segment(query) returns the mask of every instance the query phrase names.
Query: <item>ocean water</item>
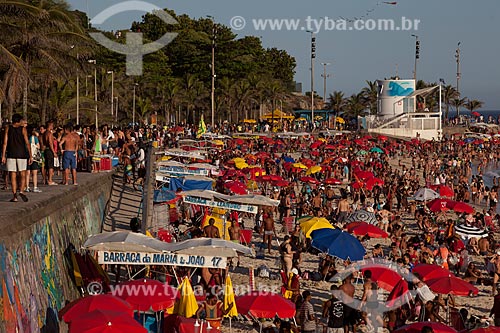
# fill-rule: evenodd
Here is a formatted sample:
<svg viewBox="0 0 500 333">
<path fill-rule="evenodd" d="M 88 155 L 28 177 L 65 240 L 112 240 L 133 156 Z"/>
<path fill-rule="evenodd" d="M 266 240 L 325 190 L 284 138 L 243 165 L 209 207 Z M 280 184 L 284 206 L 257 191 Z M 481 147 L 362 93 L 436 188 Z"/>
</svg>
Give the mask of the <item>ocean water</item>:
<svg viewBox="0 0 500 333">
<path fill-rule="evenodd" d="M 500 178 L 500 163 L 498 166 L 494 163 L 490 163 L 484 168 L 482 177 L 485 187 L 487 187 L 491 189 L 493 186 L 493 177 Z M 473 175 L 477 175 L 477 165 L 474 164 L 472 168 L 472 173 Z M 500 213 L 500 205 L 497 205 L 496 209 L 496 213 Z M 484 202 L 483 200 L 483 204 L 484 206 Z"/>
<path fill-rule="evenodd" d="M 500 110 L 485 110 L 483 111 L 475 111 L 484 116 L 484 120 L 487 121 L 489 116 L 492 116 L 495 121 L 497 120 L 500 115 Z M 450 108 L 448 118 L 450 119 L 456 117 L 456 112 L 454 109 Z M 471 112 L 463 108 L 460 110 L 460 114 L 466 116 L 471 116 Z"/>
</svg>

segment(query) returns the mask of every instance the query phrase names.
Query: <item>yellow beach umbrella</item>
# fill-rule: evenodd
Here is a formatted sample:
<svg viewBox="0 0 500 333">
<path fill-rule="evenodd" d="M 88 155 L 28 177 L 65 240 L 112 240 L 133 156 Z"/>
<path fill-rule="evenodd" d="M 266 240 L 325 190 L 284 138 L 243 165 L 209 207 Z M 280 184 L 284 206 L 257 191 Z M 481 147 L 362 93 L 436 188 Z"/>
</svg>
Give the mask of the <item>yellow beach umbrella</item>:
<svg viewBox="0 0 500 333">
<path fill-rule="evenodd" d="M 345 120 L 344 119 L 340 117 L 336 117 L 336 122 L 341 123 L 339 124 L 344 124 L 345 122 Z"/>
<path fill-rule="evenodd" d="M 314 166 L 313 166 L 307 170 L 306 175 L 314 174 L 320 172 L 322 169 L 322 167 L 318 165 Z"/>
<path fill-rule="evenodd" d="M 238 157 L 231 160 L 236 164 L 243 162 L 246 162 L 245 159 L 241 158 L 242 157 Z"/>
<path fill-rule="evenodd" d="M 231 279 L 229 274 L 227 274 L 224 292 L 224 309 L 227 309 L 229 306 L 229 304 L 233 303 L 233 307 L 231 309 L 225 316 L 226 317 L 234 317 L 238 316 L 238 313 L 235 301 L 235 297 Z"/>
<path fill-rule="evenodd" d="M 258 122 L 254 119 L 246 119 L 242 122 L 247 123 L 254 124 Z"/>
<path fill-rule="evenodd" d="M 329 221 L 324 218 L 314 217 L 307 220 L 304 222 L 300 223 L 300 227 L 304 233 L 307 238 L 311 238 L 310 236 L 313 231 L 316 230 L 326 228 L 330 229 L 334 229 L 334 228 L 330 223 Z"/>
<path fill-rule="evenodd" d="M 250 166 L 245 162 L 238 162 L 234 164 L 236 165 L 235 166 L 236 168 L 241 170 L 242 169 L 248 168 Z"/>
<path fill-rule="evenodd" d="M 318 141 L 325 142 L 326 144 L 327 140 L 324 138 L 318 138 Z"/>
<path fill-rule="evenodd" d="M 291 165 L 295 168 L 305 169 L 309 168 L 305 165 L 301 163 L 295 163 Z"/>
<path fill-rule="evenodd" d="M 302 117 L 295 119 L 295 121 L 307 121 L 307 119 Z"/>
<path fill-rule="evenodd" d="M 213 143 L 214 144 L 218 146 L 223 146 L 224 144 L 224 142 L 220 140 L 214 140 Z"/>
<path fill-rule="evenodd" d="M 167 161 L 171 159 L 171 156 L 163 156 L 162 158 L 161 156 L 161 161 Z"/>
<path fill-rule="evenodd" d="M 186 276 L 179 287 L 180 293 L 180 298 L 176 304 L 174 311 L 177 314 L 184 317 L 189 318 L 195 315 L 197 310 L 198 310 L 198 306 L 194 292 L 188 278 Z"/>
</svg>

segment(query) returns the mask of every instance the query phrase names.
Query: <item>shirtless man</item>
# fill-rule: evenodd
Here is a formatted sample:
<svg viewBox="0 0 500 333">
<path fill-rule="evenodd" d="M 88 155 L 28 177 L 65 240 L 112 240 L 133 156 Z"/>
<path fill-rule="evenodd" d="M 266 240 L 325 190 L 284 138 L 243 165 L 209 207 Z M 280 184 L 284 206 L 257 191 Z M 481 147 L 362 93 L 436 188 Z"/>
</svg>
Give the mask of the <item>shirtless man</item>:
<svg viewBox="0 0 500 333">
<path fill-rule="evenodd" d="M 343 223 L 347 218 L 350 210 L 349 204 L 346 196 L 343 196 L 341 200 L 339 201 L 337 211 L 337 220 L 339 223 Z"/>
<path fill-rule="evenodd" d="M 235 219 L 234 218 L 231 222 L 231 226 L 228 229 L 229 234 L 230 238 L 231 241 L 238 244 L 240 243 L 240 237 L 241 233 L 240 228 Z M 241 266 L 240 265 L 240 259 L 238 254 L 238 256 L 237 267 Z"/>
<path fill-rule="evenodd" d="M 60 148 L 63 153 L 62 166 L 63 164 L 64 175 L 63 184 L 68 186 L 69 182 L 69 172 L 71 168 L 73 183 L 74 186 L 78 185 L 77 180 L 77 174 L 76 170 L 77 166 L 77 151 L 79 146 L 80 138 L 78 134 L 73 131 L 73 125 L 66 125 L 64 128 L 64 135 L 61 141 L 59 142 Z"/>
<path fill-rule="evenodd" d="M 490 245 L 488 238 L 482 238 L 478 241 L 479 253 L 481 255 L 489 255 Z"/>
<path fill-rule="evenodd" d="M 205 237 L 212 238 L 220 238 L 219 230 L 218 228 L 214 226 L 215 220 L 214 218 L 210 218 L 209 221 L 209 225 L 205 226 L 203 229 L 203 234 Z"/>
<path fill-rule="evenodd" d="M 58 185 L 53 181 L 54 169 L 54 159 L 56 155 L 54 148 L 54 143 L 53 145 L 54 139 L 53 133 L 54 123 L 51 121 L 49 121 L 46 126 L 46 130 L 41 137 L 40 144 L 41 142 L 41 150 L 44 151 L 45 167 L 47 171 L 47 177 L 46 177 L 48 185 Z"/>
<path fill-rule="evenodd" d="M 330 186 L 328 186 L 325 192 L 325 194 L 327 202 L 328 214 L 330 215 L 332 211 L 332 206 L 335 194 L 333 188 Z"/>
<path fill-rule="evenodd" d="M 321 209 L 322 201 L 322 200 L 320 192 L 319 192 L 313 197 L 312 202 L 313 208 L 315 216 L 319 216 L 319 213 Z"/>
<path fill-rule="evenodd" d="M 353 328 L 353 332 L 356 332 L 356 313 L 353 302 L 354 298 L 355 288 L 352 284 L 352 273 L 343 280 L 342 285 L 338 288 L 341 292 L 340 297 L 344 305 L 344 332 L 347 333 L 349 332 L 349 328 L 352 324 Z"/>
<path fill-rule="evenodd" d="M 264 215 L 264 219 L 260 229 L 260 234 L 263 235 L 263 241 L 264 245 L 267 241 L 268 250 L 268 253 L 271 254 L 271 245 L 273 237 L 277 234 L 275 228 L 274 221 L 270 212 L 268 212 L 268 213 Z"/>
<path fill-rule="evenodd" d="M 370 270 L 366 270 L 363 274 L 364 277 L 363 294 L 361 301 L 361 306 L 359 310 L 362 310 L 362 307 L 365 306 L 369 309 L 374 309 L 378 307 L 377 294 L 377 288 L 376 283 L 372 279 L 372 273 Z M 375 286 L 372 285 L 375 283 Z"/>
</svg>

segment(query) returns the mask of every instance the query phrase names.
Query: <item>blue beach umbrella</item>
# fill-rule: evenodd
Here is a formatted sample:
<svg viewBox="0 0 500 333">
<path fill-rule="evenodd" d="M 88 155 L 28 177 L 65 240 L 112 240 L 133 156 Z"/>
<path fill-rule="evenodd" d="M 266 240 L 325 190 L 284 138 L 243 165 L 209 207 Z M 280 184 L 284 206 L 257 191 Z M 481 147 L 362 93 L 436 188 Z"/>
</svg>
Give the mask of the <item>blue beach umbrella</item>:
<svg viewBox="0 0 500 333">
<path fill-rule="evenodd" d="M 285 162 L 294 163 L 295 161 L 295 159 L 291 157 L 287 156 L 285 158 L 284 156 L 284 160 Z"/>
<path fill-rule="evenodd" d="M 319 229 L 311 232 L 312 240 L 312 246 L 317 249 L 331 256 L 337 257 L 341 259 L 355 261 L 362 260 L 366 252 L 363 246 L 358 239 L 350 234 L 339 229 Z"/>
<path fill-rule="evenodd" d="M 465 138 L 463 141 L 468 144 L 474 142 L 475 140 L 475 138 L 474 138 L 468 137 L 470 138 Z"/>
</svg>

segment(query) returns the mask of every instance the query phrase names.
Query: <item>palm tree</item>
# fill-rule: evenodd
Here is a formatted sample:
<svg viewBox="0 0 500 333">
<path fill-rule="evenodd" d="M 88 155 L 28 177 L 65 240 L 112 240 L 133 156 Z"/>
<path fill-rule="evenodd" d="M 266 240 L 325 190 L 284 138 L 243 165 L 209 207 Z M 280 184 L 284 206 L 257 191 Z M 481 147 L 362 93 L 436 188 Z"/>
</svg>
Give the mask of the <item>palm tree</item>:
<svg viewBox="0 0 500 333">
<path fill-rule="evenodd" d="M 473 112 L 476 110 L 481 108 L 485 104 L 481 101 L 473 99 L 475 100 L 472 100 L 468 99 L 464 106 L 464 107 L 472 113 Z"/>
<path fill-rule="evenodd" d="M 346 107 L 348 111 L 349 116 L 357 118 L 359 116 L 363 114 L 363 112 L 366 108 L 363 97 L 363 93 L 359 92 L 361 93 L 351 95 L 346 101 Z"/>
<path fill-rule="evenodd" d="M 449 108 L 451 104 L 451 100 L 456 98 L 457 96 L 458 98 L 458 94 L 455 88 L 451 85 L 446 85 L 442 87 L 442 94 L 443 102 L 445 105 L 445 119 L 447 120 L 449 116 Z"/>
<path fill-rule="evenodd" d="M 180 92 L 181 88 L 179 80 L 174 80 L 166 83 L 163 89 L 163 94 L 165 102 L 165 118 L 167 123 L 171 122 L 170 121 L 170 116 L 175 113 L 178 104 L 180 100 Z M 178 120 L 176 116 L 176 122 L 179 122 L 179 118 Z"/>
<path fill-rule="evenodd" d="M 146 120 L 149 113 L 151 112 L 152 108 L 152 103 L 149 97 L 144 98 L 140 97 L 137 100 L 137 104 L 138 112 L 140 116 L 142 124 L 143 122 L 144 124 Z"/>
<path fill-rule="evenodd" d="M 452 107 L 454 107 L 457 111 L 457 118 L 459 115 L 458 110 L 460 109 L 458 108 L 464 107 L 466 103 L 467 99 L 466 97 L 462 98 L 460 98 L 456 97 L 456 98 L 451 99 L 450 103 Z"/>
<path fill-rule="evenodd" d="M 378 85 L 376 81 L 368 81 L 367 79 L 366 84 L 367 82 L 367 87 L 365 87 L 360 91 L 363 95 L 365 101 L 368 105 L 370 110 L 370 114 L 376 114 L 377 110 L 378 87 Z"/>
<path fill-rule="evenodd" d="M 10 91 L 6 94 L 9 113 L 11 114 L 19 96 L 23 94 L 23 110 L 26 116 L 29 85 L 33 69 L 37 67 L 43 68 L 52 73 L 63 76 L 69 71 L 72 63 L 76 62 L 76 54 L 72 56 L 70 51 L 70 46 L 76 44 L 75 40 L 81 41 L 86 39 L 78 20 L 69 12 L 67 4 L 63 2 L 47 1 L 32 2 L 18 1 L 5 1 L 0 4 L 3 19 L 1 20 L 2 34 L 0 38 L 0 62 L 9 65 L 9 74 L 3 77 L 4 84 Z M 45 121 L 44 107 L 42 109 L 41 121 Z M 49 89 L 50 84 L 44 87 Z"/>
</svg>

